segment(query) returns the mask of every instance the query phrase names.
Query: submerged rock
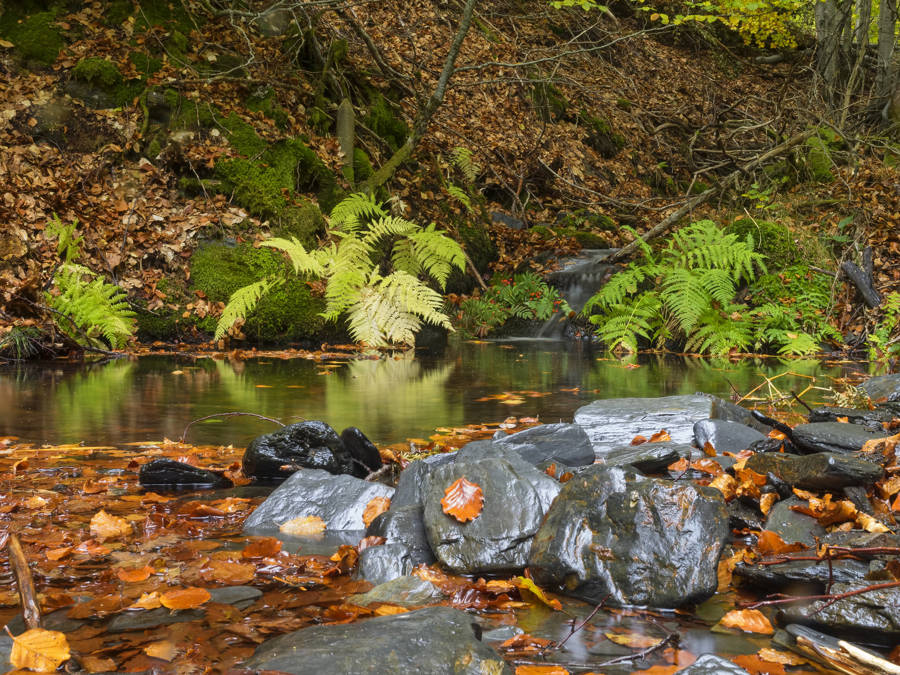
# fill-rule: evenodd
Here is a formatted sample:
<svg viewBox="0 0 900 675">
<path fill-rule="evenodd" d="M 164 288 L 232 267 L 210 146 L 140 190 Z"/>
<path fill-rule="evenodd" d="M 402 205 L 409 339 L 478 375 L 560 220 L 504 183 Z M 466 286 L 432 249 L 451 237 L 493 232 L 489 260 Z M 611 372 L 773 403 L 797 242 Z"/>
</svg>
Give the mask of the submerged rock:
<svg viewBox="0 0 900 675">
<path fill-rule="evenodd" d="M 409 574 L 415 566 L 411 558 L 409 549 L 402 543 L 390 543 L 382 545 L 367 547 L 361 551 L 354 577 L 367 580 L 373 584 L 378 585 Z"/>
<path fill-rule="evenodd" d="M 366 593 L 353 595 L 346 600 L 351 604 L 366 607 L 374 603 L 388 603 L 408 607 L 432 604 L 444 599 L 444 594 L 432 583 L 417 576 L 401 575 L 376 586 Z"/>
<path fill-rule="evenodd" d="M 161 458 L 157 458 L 141 466 L 139 472 L 139 482 L 142 487 L 156 489 L 211 489 L 232 487 L 232 481 L 218 473 L 173 460 Z"/>
<path fill-rule="evenodd" d="M 822 452 L 806 455 L 796 455 L 776 453 L 758 453 L 748 459 L 746 467 L 764 475 L 771 473 L 792 486 L 814 490 L 832 490 L 855 485 L 869 485 L 880 479 L 884 473 L 880 465 L 851 455 Z"/>
<path fill-rule="evenodd" d="M 879 402 L 883 400 L 890 402 L 900 401 L 900 374 L 889 374 L 871 378 L 858 386 L 875 402 Z"/>
<path fill-rule="evenodd" d="M 259 436 L 252 441 L 245 451 L 242 462 L 243 471 L 246 475 L 265 480 L 282 480 L 301 468 L 321 469 L 333 474 L 349 474 L 363 477 L 369 472 L 356 463 L 336 432 L 326 423 L 319 421 L 308 421 L 286 426 L 274 432 Z"/>
<path fill-rule="evenodd" d="M 763 440 L 767 437 L 755 429 L 741 423 L 717 419 L 709 419 L 696 422 L 693 427 L 694 441 L 698 448 L 704 448 L 707 442 L 719 453 L 728 452 L 735 453 L 750 447 L 752 443 Z"/>
<path fill-rule="evenodd" d="M 847 453 L 859 451 L 867 441 L 888 436 L 888 432 L 879 432 L 873 431 L 861 425 L 835 422 L 816 422 L 796 426 L 793 430 L 793 440 L 799 448 L 808 452 L 822 452 Z"/>
<path fill-rule="evenodd" d="M 303 675 L 311 673 L 327 673 L 337 675 L 381 675 L 385 673 L 414 673 L 421 675 L 509 675 L 511 670 L 496 652 L 476 638 L 477 624 L 464 612 L 446 607 L 431 607 L 398 615 L 379 617 L 351 624 L 310 627 L 269 640 L 258 647 L 253 656 L 243 664 L 243 668 L 274 671 Z"/>
<path fill-rule="evenodd" d="M 325 523 L 327 530 L 364 530 L 363 513 L 368 503 L 376 497 L 392 497 L 393 488 L 377 483 L 366 481 L 346 475 L 333 475 L 325 471 L 306 469 L 295 473 L 277 488 L 272 493 L 245 521 L 244 532 L 253 530 L 264 531 L 277 530 L 282 524 L 295 518 L 314 516 L 321 518 Z"/>
<path fill-rule="evenodd" d="M 430 473 L 423 493 L 425 530 L 432 550 L 439 561 L 454 572 L 473 574 L 516 570 L 525 566 L 531 541 L 560 486 L 555 480 L 519 459 L 521 466 L 515 466 L 505 458 L 463 460 L 434 468 Z M 481 487 L 484 499 L 482 512 L 475 519 L 463 523 L 444 513 L 441 502 L 447 489 L 458 479 L 463 477 Z"/>
<path fill-rule="evenodd" d="M 721 493 L 713 489 L 659 479 L 644 478 L 622 469 L 594 466 L 586 469 L 567 482 L 551 508 L 534 539 L 528 563 L 537 583 L 558 585 L 565 593 L 596 603 L 606 601 L 620 605 L 629 604 L 659 607 L 675 607 L 707 598 L 716 591 L 718 558 L 729 532 L 728 517 Z"/>
</svg>

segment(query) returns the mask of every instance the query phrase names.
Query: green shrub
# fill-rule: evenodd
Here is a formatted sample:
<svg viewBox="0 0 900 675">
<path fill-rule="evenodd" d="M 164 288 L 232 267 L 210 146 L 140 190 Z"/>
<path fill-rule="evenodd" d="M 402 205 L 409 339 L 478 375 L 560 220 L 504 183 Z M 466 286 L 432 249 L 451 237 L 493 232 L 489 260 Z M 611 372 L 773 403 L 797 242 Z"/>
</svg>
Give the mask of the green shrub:
<svg viewBox="0 0 900 675">
<path fill-rule="evenodd" d="M 492 286 L 480 296 L 465 300 L 461 305 L 459 323 L 460 327 L 466 334 L 483 337 L 500 328 L 513 318 L 529 321 L 545 321 L 558 312 L 568 313 L 572 310 L 556 289 L 550 286 L 534 272 L 526 272 L 503 280 L 498 284 Z"/>
</svg>

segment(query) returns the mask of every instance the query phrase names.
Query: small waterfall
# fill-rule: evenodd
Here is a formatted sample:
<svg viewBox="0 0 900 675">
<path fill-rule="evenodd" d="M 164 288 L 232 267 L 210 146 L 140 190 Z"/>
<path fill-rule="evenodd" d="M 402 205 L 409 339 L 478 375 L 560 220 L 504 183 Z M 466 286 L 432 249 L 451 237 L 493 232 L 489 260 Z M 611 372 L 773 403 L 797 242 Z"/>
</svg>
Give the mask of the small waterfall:
<svg viewBox="0 0 900 675">
<path fill-rule="evenodd" d="M 547 276 L 547 283 L 559 290 L 561 294 L 575 312 L 580 312 L 589 298 L 605 283 L 615 266 L 602 262 L 610 255 L 619 249 L 583 249 L 577 256 L 562 260 L 560 268 Z M 536 333 L 535 338 L 563 338 L 568 318 L 558 312 L 545 322 Z"/>
</svg>

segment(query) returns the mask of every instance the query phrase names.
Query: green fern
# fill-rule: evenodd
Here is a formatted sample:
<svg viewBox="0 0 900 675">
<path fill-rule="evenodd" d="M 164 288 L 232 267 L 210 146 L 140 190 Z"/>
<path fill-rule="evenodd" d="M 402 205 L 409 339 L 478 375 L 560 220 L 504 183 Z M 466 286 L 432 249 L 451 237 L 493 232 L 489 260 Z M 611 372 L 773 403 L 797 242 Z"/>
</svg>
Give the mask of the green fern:
<svg viewBox="0 0 900 675">
<path fill-rule="evenodd" d="M 55 213 L 52 219 L 47 224 L 45 228 L 44 233 L 47 238 L 57 238 L 57 252 L 61 259 L 68 263 L 73 262 L 81 255 L 81 246 L 83 242 L 83 236 L 75 236 L 75 230 L 78 224 L 78 219 L 76 219 L 70 224 L 63 224 L 59 218 Z"/>
<path fill-rule="evenodd" d="M 377 202 L 373 195 L 362 193 L 353 193 L 334 206 L 330 216 L 330 223 L 333 228 L 342 230 L 346 232 L 353 232 L 363 227 L 368 220 L 383 217 L 388 215 L 381 204 Z"/>
<path fill-rule="evenodd" d="M 259 281 L 252 283 L 237 290 L 232 294 L 217 324 L 214 340 L 218 340 L 222 338 L 238 319 L 244 319 L 257 305 L 260 299 L 273 288 L 284 283 L 284 279 L 268 277 Z"/>
<path fill-rule="evenodd" d="M 447 183 L 446 188 L 450 195 L 462 203 L 468 213 L 473 213 L 473 209 L 471 199 L 467 192 L 453 183 Z"/>
<path fill-rule="evenodd" d="M 472 152 L 468 148 L 462 147 L 455 147 L 451 152 L 454 164 L 462 173 L 468 183 L 470 184 L 474 183 L 482 168 L 474 161 Z"/>
</svg>

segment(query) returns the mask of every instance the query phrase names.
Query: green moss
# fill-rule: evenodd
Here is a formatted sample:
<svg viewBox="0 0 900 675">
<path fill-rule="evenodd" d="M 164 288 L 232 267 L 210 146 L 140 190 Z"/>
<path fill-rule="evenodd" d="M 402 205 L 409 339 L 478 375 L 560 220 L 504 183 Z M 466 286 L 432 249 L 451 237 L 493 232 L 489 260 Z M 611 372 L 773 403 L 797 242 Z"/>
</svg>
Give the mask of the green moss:
<svg viewBox="0 0 900 675">
<path fill-rule="evenodd" d="M 280 342 L 319 338 L 327 328 L 319 314 L 324 308 L 324 300 L 313 296 L 308 285 L 301 279 L 288 275 L 289 281 L 262 298 L 257 308 L 248 318 L 243 328 L 244 335 L 262 342 Z M 285 262 L 279 253 L 270 249 L 257 249 L 247 244 L 232 247 L 222 244 L 209 244 L 198 249 L 191 258 L 191 278 L 195 287 L 205 293 L 210 300 L 225 302 L 235 290 L 270 274 L 284 274 Z"/>
<path fill-rule="evenodd" d="M 549 81 L 540 81 L 535 84 L 532 90 L 532 100 L 535 106 L 536 111 L 540 119 L 545 122 L 553 122 L 566 119 L 569 103 L 560 90 Z"/>
<path fill-rule="evenodd" d="M 771 270 L 781 269 L 797 262 L 800 256 L 791 231 L 782 224 L 771 221 L 758 220 L 754 221 L 748 218 L 740 218 L 726 228 L 726 232 L 736 234 L 742 239 L 749 235 L 753 238 L 755 250 L 766 256 L 766 265 Z"/>
<path fill-rule="evenodd" d="M 608 159 L 616 156 L 625 145 L 626 139 L 622 134 L 614 133 L 607 119 L 594 116 L 584 110 L 579 113 L 578 120 L 587 130 L 585 141 L 587 145 L 595 150 L 603 157 Z"/>
<path fill-rule="evenodd" d="M 816 182 L 827 183 L 833 180 L 831 152 L 827 143 L 820 138 L 814 137 L 806 140 L 806 147 L 805 166 L 808 176 L 811 180 Z"/>
<path fill-rule="evenodd" d="M 6 38 L 14 44 L 16 50 L 23 58 L 44 65 L 53 65 L 64 45 L 64 41 L 60 32 L 54 24 L 55 12 L 51 11 L 40 12 L 24 18 L 14 13 L 10 8 L 0 18 L 0 35 Z"/>
<path fill-rule="evenodd" d="M 134 14 L 134 6 L 132 0 L 112 0 L 107 6 L 103 13 L 103 19 L 107 26 L 114 27 L 118 27 L 124 24 L 127 19 Z"/>
<path fill-rule="evenodd" d="M 367 180 L 374 172 L 370 159 L 367 153 L 360 148 L 354 148 L 353 165 L 353 171 L 354 177 L 357 183 Z"/>
<path fill-rule="evenodd" d="M 364 120 L 365 125 L 386 142 L 392 151 L 396 152 L 405 142 L 409 134 L 409 128 L 403 121 L 396 117 L 392 108 L 385 97 L 379 93 L 375 93 L 367 115 Z"/>
<path fill-rule="evenodd" d="M 594 229 L 604 231 L 616 231 L 618 227 L 615 220 L 605 215 L 592 212 L 586 209 L 578 209 L 573 211 L 568 212 L 557 219 L 557 223 L 563 227 L 570 227 L 580 229 Z"/>
<path fill-rule="evenodd" d="M 273 231 L 277 236 L 286 237 L 294 237 L 308 246 L 312 245 L 317 233 L 324 231 L 325 223 L 322 212 L 316 203 L 308 200 L 303 200 L 299 206 L 289 206 L 283 209 L 279 218 L 279 226 Z"/>
<path fill-rule="evenodd" d="M 125 80 L 116 64 L 106 59 L 97 57 L 89 57 L 80 60 L 72 70 L 71 75 L 72 79 L 89 84 L 104 94 L 101 98 L 109 105 L 122 106 L 129 104 L 142 91 L 144 86 L 141 80 Z"/>
<path fill-rule="evenodd" d="M 233 112 L 226 119 L 219 120 L 219 124 L 224 128 L 226 137 L 237 152 L 248 157 L 255 157 L 266 151 L 268 144 L 258 135 L 253 127 L 244 121 Z"/>
<path fill-rule="evenodd" d="M 256 112 L 261 112 L 267 117 L 273 120 L 279 128 L 284 129 L 288 123 L 288 114 L 285 109 L 279 106 L 275 98 L 275 94 L 272 88 L 268 87 L 247 97 L 246 103 L 248 110 Z"/>
<path fill-rule="evenodd" d="M 160 70 L 162 66 L 162 60 L 151 56 L 144 52 L 135 51 L 129 54 L 129 59 L 141 75 L 142 78 L 146 78 L 154 74 Z"/>
<path fill-rule="evenodd" d="M 141 0 L 140 5 L 141 11 L 136 14 L 135 31 L 144 31 L 154 28 L 160 28 L 166 31 L 180 32 L 184 47 L 182 53 L 187 50 L 187 39 L 183 37 L 193 29 L 195 20 L 198 24 L 203 24 L 204 18 L 199 11 L 196 16 L 192 17 L 185 8 L 185 4 L 177 0 Z"/>
</svg>

